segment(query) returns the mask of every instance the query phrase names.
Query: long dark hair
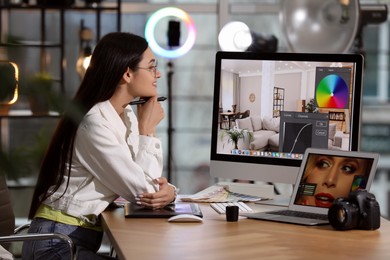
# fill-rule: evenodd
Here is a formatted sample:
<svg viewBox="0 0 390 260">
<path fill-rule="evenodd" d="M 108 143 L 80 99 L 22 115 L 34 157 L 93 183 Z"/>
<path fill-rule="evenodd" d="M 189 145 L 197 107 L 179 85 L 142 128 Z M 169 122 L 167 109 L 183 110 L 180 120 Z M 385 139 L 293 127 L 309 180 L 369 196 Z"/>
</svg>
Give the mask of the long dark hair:
<svg viewBox="0 0 390 260">
<path fill-rule="evenodd" d="M 98 43 L 93 53 L 90 64 L 87 70 L 79 88 L 74 97 L 71 105 L 62 116 L 58 124 L 42 162 L 28 217 L 32 219 L 41 203 L 57 191 L 64 179 L 65 175 L 70 176 L 70 171 L 75 138 L 76 133 L 82 118 L 95 104 L 110 99 L 127 68 L 136 71 L 139 63 L 142 59 L 144 51 L 147 49 L 148 45 L 145 39 L 139 36 L 128 33 L 115 32 L 105 35 Z M 78 108 L 79 116 L 75 118 L 74 107 Z M 54 189 L 50 189 L 53 185 Z"/>
</svg>

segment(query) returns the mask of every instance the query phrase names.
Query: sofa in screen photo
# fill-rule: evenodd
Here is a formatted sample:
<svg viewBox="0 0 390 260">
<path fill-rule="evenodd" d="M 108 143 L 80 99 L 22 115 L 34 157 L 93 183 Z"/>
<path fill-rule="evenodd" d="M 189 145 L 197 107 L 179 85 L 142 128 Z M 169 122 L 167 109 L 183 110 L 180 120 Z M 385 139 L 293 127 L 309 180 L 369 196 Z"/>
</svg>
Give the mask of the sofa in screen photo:
<svg viewBox="0 0 390 260">
<path fill-rule="evenodd" d="M 239 129 L 245 129 L 253 133 L 253 138 L 250 142 L 242 143 L 242 149 L 246 149 L 262 151 L 279 151 L 279 133 L 280 119 L 279 117 L 275 118 L 267 117 L 262 118 L 259 116 L 251 116 L 249 117 L 235 120 L 236 127 Z M 336 150 L 340 150 L 342 146 L 342 132 L 337 130 L 337 125 L 332 123 L 329 124 L 328 139 L 328 149 Z"/>
<path fill-rule="evenodd" d="M 279 147 L 279 127 L 280 119 L 276 118 L 264 117 L 263 119 L 259 116 L 251 116 L 246 118 L 240 119 L 236 119 L 236 125 L 238 129 L 245 129 L 253 133 L 253 138 L 246 148 L 251 150 L 268 151 L 278 151 Z"/>
<path fill-rule="evenodd" d="M 329 124 L 328 139 L 328 149 L 336 150 L 340 150 L 342 147 L 343 132 L 337 130 L 337 124 Z"/>
</svg>

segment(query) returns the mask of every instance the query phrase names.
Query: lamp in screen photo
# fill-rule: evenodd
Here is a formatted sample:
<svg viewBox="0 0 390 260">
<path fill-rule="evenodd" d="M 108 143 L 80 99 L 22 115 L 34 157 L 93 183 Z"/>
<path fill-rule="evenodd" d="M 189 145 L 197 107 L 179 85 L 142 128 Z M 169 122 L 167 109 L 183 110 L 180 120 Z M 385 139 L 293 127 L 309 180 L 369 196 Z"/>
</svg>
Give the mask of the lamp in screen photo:
<svg viewBox="0 0 390 260">
<path fill-rule="evenodd" d="M 218 38 L 219 45 L 222 51 L 239 51 L 264 52 L 277 52 L 278 39 L 273 35 L 268 35 L 256 33 L 250 30 L 250 28 L 244 23 L 240 21 L 233 21 L 224 25 L 219 33 Z"/>
</svg>

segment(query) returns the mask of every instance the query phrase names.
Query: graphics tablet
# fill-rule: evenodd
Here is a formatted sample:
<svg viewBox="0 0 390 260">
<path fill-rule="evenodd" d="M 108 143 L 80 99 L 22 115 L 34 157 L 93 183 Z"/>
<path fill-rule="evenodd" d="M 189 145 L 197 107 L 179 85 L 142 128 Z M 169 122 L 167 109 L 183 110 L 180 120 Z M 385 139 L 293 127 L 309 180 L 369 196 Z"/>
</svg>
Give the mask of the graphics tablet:
<svg viewBox="0 0 390 260">
<path fill-rule="evenodd" d="M 198 204 L 194 203 L 179 203 L 172 205 L 167 206 L 161 209 L 155 209 L 155 210 L 148 208 L 143 207 L 133 203 L 125 203 L 124 206 L 124 214 L 126 218 L 167 218 L 181 214 L 191 214 L 196 216 L 203 217 L 201 210 Z"/>
</svg>

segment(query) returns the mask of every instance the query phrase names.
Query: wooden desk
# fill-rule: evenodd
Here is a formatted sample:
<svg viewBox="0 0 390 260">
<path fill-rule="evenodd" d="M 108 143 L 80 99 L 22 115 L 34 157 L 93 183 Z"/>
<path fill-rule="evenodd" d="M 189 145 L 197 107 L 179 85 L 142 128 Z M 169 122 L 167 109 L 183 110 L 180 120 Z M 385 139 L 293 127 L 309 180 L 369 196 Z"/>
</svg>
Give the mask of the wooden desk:
<svg viewBox="0 0 390 260">
<path fill-rule="evenodd" d="M 225 222 L 225 215 L 219 215 L 207 204 L 201 204 L 204 217 L 203 223 L 168 223 L 166 219 L 125 219 L 123 215 L 123 209 L 117 209 L 103 213 L 103 226 L 120 259 L 189 259 L 216 260 L 237 259 L 241 260 L 254 259 L 371 259 L 390 259 L 390 222 L 382 218 L 380 229 L 373 231 L 352 230 L 348 231 L 336 231 L 329 225 L 325 226 L 311 227 L 240 218 L 238 222 Z"/>
</svg>

